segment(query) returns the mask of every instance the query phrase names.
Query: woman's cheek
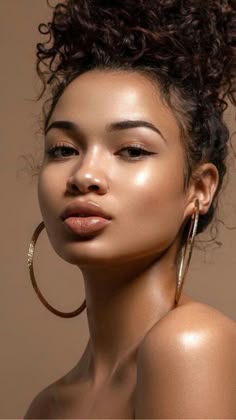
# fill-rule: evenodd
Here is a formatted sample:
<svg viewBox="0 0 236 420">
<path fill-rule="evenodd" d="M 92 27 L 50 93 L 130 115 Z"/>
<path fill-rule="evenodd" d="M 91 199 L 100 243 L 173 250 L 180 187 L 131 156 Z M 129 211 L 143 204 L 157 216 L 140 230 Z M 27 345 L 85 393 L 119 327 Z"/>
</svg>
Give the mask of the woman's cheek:
<svg viewBox="0 0 236 420">
<path fill-rule="evenodd" d="M 58 177 L 56 182 L 56 179 L 55 172 L 53 173 L 46 168 L 45 169 L 41 171 L 38 182 L 38 198 L 40 207 L 43 217 L 46 217 L 48 212 L 53 211 L 54 207 L 54 203 L 58 200 L 57 194 L 58 195 L 59 182 Z"/>
</svg>

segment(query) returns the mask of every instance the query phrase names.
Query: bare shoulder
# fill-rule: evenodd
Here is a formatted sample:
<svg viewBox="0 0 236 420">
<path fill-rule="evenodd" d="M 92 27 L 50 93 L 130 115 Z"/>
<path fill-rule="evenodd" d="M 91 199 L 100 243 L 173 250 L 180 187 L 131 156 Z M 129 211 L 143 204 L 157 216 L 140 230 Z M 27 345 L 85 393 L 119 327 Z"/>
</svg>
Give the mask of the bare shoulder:
<svg viewBox="0 0 236 420">
<path fill-rule="evenodd" d="M 24 419 L 45 419 L 54 418 L 53 415 L 55 408 L 58 404 L 60 392 L 57 382 L 54 382 L 45 388 L 41 391 L 35 396 L 30 404 L 24 417 Z"/>
<path fill-rule="evenodd" d="M 235 398 L 236 388 L 236 323 L 218 310 L 206 304 L 195 301 L 191 301 L 172 310 L 155 325 L 148 333 L 142 343 L 138 352 L 137 387 L 135 407 L 136 418 L 236 418 L 236 402 Z M 145 399 L 140 396 L 146 395 Z"/>
<path fill-rule="evenodd" d="M 55 419 L 56 415 L 57 416 L 65 415 L 61 413 L 67 412 L 68 408 L 72 405 L 74 396 L 74 390 L 73 385 L 76 385 L 76 392 L 84 384 L 83 377 L 83 365 L 86 361 L 86 352 L 88 344 L 79 362 L 67 373 L 47 386 L 35 396 L 30 404 L 24 417 L 24 419 L 48 419 L 50 418 Z"/>
<path fill-rule="evenodd" d="M 220 337 L 227 336 L 233 340 L 236 338 L 236 322 L 215 308 L 204 303 L 192 300 L 191 301 L 172 310 L 157 323 L 152 328 L 148 333 L 142 343 L 141 353 L 156 341 L 156 343 L 175 344 L 187 344 L 187 336 L 189 336 L 189 344 L 191 335 L 193 338 L 193 333 L 198 334 L 199 338 L 201 337 L 213 334 Z M 201 341 L 199 340 L 195 340 L 196 344 Z"/>
</svg>

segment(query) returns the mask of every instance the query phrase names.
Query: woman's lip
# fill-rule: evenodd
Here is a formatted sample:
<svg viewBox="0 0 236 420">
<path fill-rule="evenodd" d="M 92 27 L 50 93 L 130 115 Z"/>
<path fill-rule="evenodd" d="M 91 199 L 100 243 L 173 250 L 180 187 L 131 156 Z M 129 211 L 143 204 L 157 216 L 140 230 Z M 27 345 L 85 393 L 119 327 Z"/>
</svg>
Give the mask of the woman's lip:
<svg viewBox="0 0 236 420">
<path fill-rule="evenodd" d="M 100 217 L 108 219 L 111 219 L 110 215 L 106 213 L 107 212 L 96 203 L 92 201 L 86 201 L 88 202 L 82 201 L 77 199 L 69 204 L 63 212 L 61 216 L 62 220 L 72 216 L 77 216 L 85 214 L 87 216 L 93 216 Z"/>
<path fill-rule="evenodd" d="M 99 231 L 112 221 L 99 216 L 90 216 L 86 217 L 72 216 L 65 218 L 64 223 L 66 227 L 69 231 L 80 235 L 84 235 Z"/>
</svg>

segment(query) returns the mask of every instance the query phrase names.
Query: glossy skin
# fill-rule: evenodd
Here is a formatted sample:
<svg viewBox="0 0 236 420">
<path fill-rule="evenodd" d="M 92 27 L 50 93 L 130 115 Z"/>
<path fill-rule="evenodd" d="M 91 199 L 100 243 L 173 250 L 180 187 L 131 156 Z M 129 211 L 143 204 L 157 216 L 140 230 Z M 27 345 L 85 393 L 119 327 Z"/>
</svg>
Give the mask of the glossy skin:
<svg viewBox="0 0 236 420">
<path fill-rule="evenodd" d="M 67 262 L 77 265 L 84 277 L 90 338 L 82 358 L 74 369 L 42 393 L 26 414 L 26 418 L 45 416 L 87 418 L 153 418 L 167 414 L 173 418 L 187 408 L 181 402 L 171 410 L 169 403 L 163 403 L 173 397 L 167 387 L 168 380 L 163 376 L 162 404 L 153 391 L 157 387 L 151 373 L 156 371 L 158 377 L 159 363 L 166 372 L 164 353 L 160 351 L 160 358 L 153 357 L 162 342 L 165 348 L 165 338 L 171 334 L 172 345 L 168 342 L 169 353 L 182 347 L 187 348 L 185 341 L 180 338 L 183 332 L 188 334 L 189 321 L 193 316 L 198 330 L 206 327 L 208 319 L 212 319 L 211 310 L 222 320 L 217 323 L 225 331 L 234 331 L 233 322 L 218 312 L 182 294 L 178 308 L 172 310 L 174 300 L 177 271 L 175 260 L 183 225 L 193 213 L 196 197 L 200 202 L 200 214 L 207 213 L 218 184 L 218 172 L 214 165 L 206 163 L 197 168 L 198 178 L 190 182 L 188 189 L 184 190 L 184 172 L 185 168 L 184 151 L 178 124 L 172 112 L 161 99 L 158 88 L 149 80 L 136 72 L 93 70 L 80 76 L 67 87 L 60 99 L 52 115 L 48 126 L 57 121 L 70 121 L 81 128 L 76 132 L 63 128 L 50 128 L 45 138 L 45 151 L 56 144 L 73 147 L 68 155 L 51 158 L 45 154 L 40 173 L 38 187 L 40 207 L 50 241 L 57 254 Z M 112 221 L 105 229 L 85 241 L 67 232 L 59 217 L 65 207 L 77 198 L 97 203 L 112 216 Z M 145 127 L 130 128 L 123 130 L 106 130 L 109 124 L 124 120 L 145 120 L 155 125 L 162 135 Z M 137 158 L 141 154 L 133 154 L 126 147 L 140 146 L 150 153 Z M 190 355 L 198 356 L 198 341 L 201 350 L 203 341 L 200 334 L 194 350 L 190 349 Z M 179 366 L 186 368 L 179 351 Z M 192 385 L 192 376 L 186 375 L 186 380 Z M 205 337 L 211 337 L 211 332 L 204 331 Z M 144 384 L 149 389 L 146 399 Z M 200 402 L 202 398 L 200 394 L 195 399 Z M 215 364 L 212 371 L 218 370 Z"/>
</svg>

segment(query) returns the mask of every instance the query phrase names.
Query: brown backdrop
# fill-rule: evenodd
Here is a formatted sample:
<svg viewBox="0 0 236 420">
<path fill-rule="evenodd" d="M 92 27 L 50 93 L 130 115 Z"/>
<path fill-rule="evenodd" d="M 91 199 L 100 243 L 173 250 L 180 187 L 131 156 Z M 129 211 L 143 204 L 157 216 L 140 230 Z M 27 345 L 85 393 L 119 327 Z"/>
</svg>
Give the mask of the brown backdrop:
<svg viewBox="0 0 236 420">
<path fill-rule="evenodd" d="M 39 38 L 37 28 L 39 22 L 47 20 L 49 10 L 46 5 L 46 0 L 35 1 L 29 0 L 1 0 L 0 40 L 1 44 L 1 145 L 0 163 L 1 181 L 1 316 L 0 379 L 1 383 L 0 402 L 0 418 L 22 418 L 33 396 L 50 383 L 64 374 L 74 366 L 82 353 L 88 338 L 88 330 L 85 312 L 75 319 L 61 319 L 46 310 L 38 299 L 31 285 L 27 267 L 27 253 L 30 239 L 34 229 L 42 219 L 39 210 L 36 191 L 36 179 L 27 173 L 27 165 L 21 155 L 32 153 L 38 159 L 42 138 L 39 132 L 38 121 L 40 114 L 40 106 L 31 101 L 39 87 L 34 68 L 35 58 L 35 45 Z M 209 248 L 205 251 L 195 251 L 185 290 L 195 298 L 215 307 L 236 321 L 236 230 L 229 230 L 221 224 L 218 239 L 223 245 L 219 248 Z M 60 259 L 51 248 L 44 230 L 39 239 L 35 256 L 35 272 L 42 291 L 53 305 L 62 310 L 69 311 L 81 304 L 84 298 L 84 286 L 79 270 Z M 236 200 L 235 196 L 236 178 L 235 174 L 236 163 L 232 160 L 228 185 L 221 199 L 221 218 L 230 226 L 236 225 Z M 236 111 L 232 109 L 226 114 L 232 130 L 236 129 L 233 114 Z"/>
</svg>

